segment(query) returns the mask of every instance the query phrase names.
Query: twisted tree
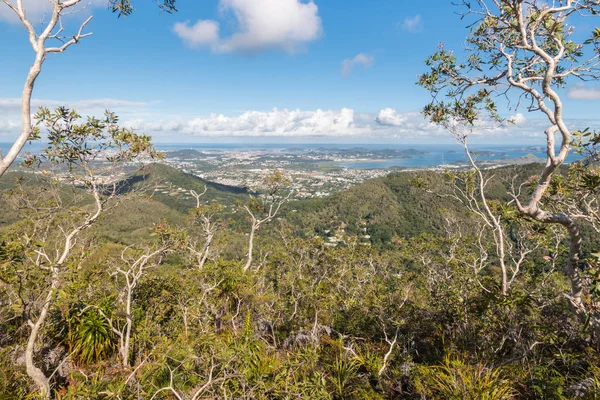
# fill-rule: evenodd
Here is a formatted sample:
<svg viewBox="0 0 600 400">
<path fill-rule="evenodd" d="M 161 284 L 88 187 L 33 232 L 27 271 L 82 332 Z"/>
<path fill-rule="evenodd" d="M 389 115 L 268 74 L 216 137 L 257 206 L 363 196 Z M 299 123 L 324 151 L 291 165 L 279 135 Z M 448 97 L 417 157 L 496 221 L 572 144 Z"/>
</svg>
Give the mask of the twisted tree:
<svg viewBox="0 0 600 400">
<path fill-rule="evenodd" d="M 82 234 L 97 222 L 100 217 L 121 194 L 120 185 L 123 166 L 144 155 L 155 157 L 160 156 L 153 148 L 148 136 L 136 134 L 118 126 L 116 116 L 108 112 L 103 120 L 92 118 L 80 123 L 80 116 L 74 111 L 59 107 L 54 113 L 44 108 L 36 116 L 38 123 L 43 124 L 48 131 L 49 144 L 41 155 L 29 156 L 24 163 L 33 169 L 31 176 L 41 176 L 40 188 L 27 184 L 27 179 L 22 178 L 9 198 L 19 213 L 19 228 L 10 239 L 15 256 L 10 265 L 10 269 L 3 271 L 0 277 L 9 287 L 16 313 L 20 313 L 29 331 L 25 354 L 26 372 L 35 384 L 41 397 L 47 399 L 50 395 L 50 378 L 35 362 L 40 336 L 46 327 L 49 313 L 63 285 L 81 259 L 77 255 L 76 246 L 82 239 Z"/>
<path fill-rule="evenodd" d="M 66 15 L 77 10 L 77 6 L 83 6 L 87 2 L 83 0 L 48 0 L 52 8 L 49 20 L 43 23 L 39 32 L 34 28 L 34 24 L 27 14 L 27 10 L 22 0 L 0 0 L 6 6 L 13 11 L 27 31 L 29 42 L 34 52 L 35 57 L 27 75 L 21 97 L 21 117 L 22 121 L 21 132 L 5 156 L 0 154 L 0 177 L 6 172 L 16 159 L 27 141 L 39 138 L 33 130 L 31 115 L 32 115 L 31 104 L 33 89 L 48 55 L 63 52 L 73 45 L 93 34 L 85 31 L 93 16 L 88 17 L 79 27 L 75 33 L 64 33 L 63 20 Z M 135 10 L 130 0 L 107 0 L 107 4 L 110 10 L 120 16 L 127 16 Z M 176 11 L 175 0 L 163 0 L 162 3 L 156 0 L 160 8 L 167 12 Z"/>
<path fill-rule="evenodd" d="M 186 237 L 179 231 L 164 224 L 156 224 L 153 234 L 160 239 L 150 247 L 143 250 L 134 249 L 127 247 L 121 253 L 121 257 L 111 274 L 117 281 L 122 280 L 119 291 L 119 301 L 120 311 L 116 313 L 114 317 L 109 316 L 100 309 L 96 308 L 99 313 L 105 318 L 112 331 L 119 339 L 119 351 L 122 366 L 126 368 L 130 366 L 130 352 L 134 323 L 133 309 L 134 305 L 134 293 L 140 282 L 145 276 L 148 270 L 160 265 L 164 256 L 178 247 L 186 241 Z M 125 322 L 117 321 L 117 317 L 121 317 Z"/>
<path fill-rule="evenodd" d="M 434 122 L 438 123 L 447 119 L 448 115 L 459 116 L 464 123 L 475 124 L 481 110 L 495 114 L 497 101 L 502 97 L 515 109 L 524 104 L 529 112 L 537 112 L 546 118 L 548 125 L 545 131 L 546 149 L 546 161 L 538 180 L 526 201 L 517 193 L 512 194 L 517 209 L 522 215 L 542 223 L 562 225 L 570 236 L 570 247 L 565 271 L 570 281 L 571 289 L 567 297 L 575 312 L 590 323 L 600 335 L 600 316 L 595 305 L 584 302 L 584 292 L 588 289 L 580 271 L 581 232 L 573 216 L 565 209 L 559 209 L 558 204 L 543 202 L 555 174 L 571 150 L 574 130 L 565 119 L 563 102 L 559 90 L 574 80 L 590 81 L 600 79 L 600 28 L 595 28 L 585 37 L 576 32 L 575 25 L 584 17 L 594 18 L 600 14 L 600 3 L 596 0 L 560 0 L 549 2 L 534 0 L 477 0 L 472 2 L 464 0 L 461 4 L 463 18 L 473 19 L 462 60 L 442 46 L 426 61 L 429 71 L 420 76 L 418 83 L 432 93 L 433 101 L 424 108 L 425 114 Z"/>
<path fill-rule="evenodd" d="M 282 171 L 276 169 L 264 177 L 262 184 L 265 194 L 258 198 L 252 195 L 250 199 L 243 207 L 250 217 L 251 223 L 251 229 L 249 235 L 247 260 L 243 270 L 246 272 L 251 268 L 253 260 L 254 239 L 257 232 L 261 226 L 275 218 L 283 204 L 288 201 L 292 194 L 291 190 L 285 194 L 284 191 L 291 183 L 290 179 L 285 176 Z"/>
</svg>

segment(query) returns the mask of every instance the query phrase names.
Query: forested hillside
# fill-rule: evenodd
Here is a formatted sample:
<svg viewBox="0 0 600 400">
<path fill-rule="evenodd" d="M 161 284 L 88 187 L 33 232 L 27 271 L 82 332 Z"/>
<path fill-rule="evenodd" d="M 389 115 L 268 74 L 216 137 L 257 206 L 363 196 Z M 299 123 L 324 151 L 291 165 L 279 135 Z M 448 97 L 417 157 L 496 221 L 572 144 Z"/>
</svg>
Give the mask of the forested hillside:
<svg viewBox="0 0 600 400">
<path fill-rule="evenodd" d="M 500 295 L 499 267 L 492 242 L 482 242 L 481 221 L 457 199 L 448 197 L 456 186 L 454 171 L 395 173 L 323 199 L 286 202 L 279 216 L 257 231 L 253 266 L 244 273 L 250 220 L 242 207 L 250 197 L 247 190 L 218 186 L 157 163 L 136 171 L 120 185 L 119 198 L 72 248 L 73 256 L 61 278 L 61 294 L 49 311 L 52 323 L 45 326 L 36 362 L 49 375 L 54 394 L 61 398 L 166 398 L 198 393 L 198 398 L 230 397 L 251 398 L 446 398 L 450 384 L 479 398 L 538 398 L 540 393 L 554 399 L 595 390 L 598 376 L 596 353 L 589 347 L 596 339 L 587 326 L 574 319 L 561 295 L 568 284 L 561 272 L 563 235 L 538 225 L 509 222 L 511 250 L 525 255 L 507 296 Z M 53 193 L 55 187 L 45 176 L 15 172 L 3 187 L 5 207 L 22 218 L 9 218 L 3 225 L 3 288 L 1 393 L 6 399 L 24 396 L 32 391 L 20 356 L 27 337 L 20 328 L 21 310 L 33 310 L 44 277 L 36 275 L 35 255 L 60 243 L 59 237 L 33 242 L 37 229 L 51 230 L 63 223 L 62 211 L 39 221 L 22 205 L 25 198 L 41 206 L 52 198 L 31 196 L 41 192 Z M 526 182 L 540 165 L 529 165 L 488 170 L 490 199 L 506 201 L 506 185 L 515 177 Z M 67 206 L 90 208 L 93 203 L 84 187 L 64 190 L 57 211 Z M 198 265 L 207 237 L 201 222 L 207 216 L 217 226 L 205 264 Z M 32 243 L 20 248 L 22 231 L 31 236 Z M 29 277 L 18 293 L 14 277 Z M 202 194 L 199 208 L 189 190 Z M 22 217 L 38 225 L 33 231 Z M 131 332 L 126 346 L 128 323 Z"/>
<path fill-rule="evenodd" d="M 326 231 L 333 232 L 342 225 L 347 232 L 353 235 L 370 235 L 368 242 L 385 247 L 395 239 L 413 237 L 425 233 L 439 235 L 445 235 L 449 226 L 459 222 L 467 231 L 473 222 L 468 210 L 451 194 L 453 190 L 452 178 L 457 173 L 449 169 L 446 173 L 424 171 L 392 173 L 383 178 L 372 180 L 324 199 L 309 200 L 290 203 L 286 209 L 296 209 L 297 211 L 286 215 L 300 235 L 311 235 L 315 232 L 322 234 Z M 539 163 L 525 165 L 496 168 L 484 171 L 486 179 L 490 178 L 487 188 L 488 197 L 492 200 L 510 201 L 507 191 L 514 180 L 521 183 L 535 176 L 540 167 Z"/>
</svg>

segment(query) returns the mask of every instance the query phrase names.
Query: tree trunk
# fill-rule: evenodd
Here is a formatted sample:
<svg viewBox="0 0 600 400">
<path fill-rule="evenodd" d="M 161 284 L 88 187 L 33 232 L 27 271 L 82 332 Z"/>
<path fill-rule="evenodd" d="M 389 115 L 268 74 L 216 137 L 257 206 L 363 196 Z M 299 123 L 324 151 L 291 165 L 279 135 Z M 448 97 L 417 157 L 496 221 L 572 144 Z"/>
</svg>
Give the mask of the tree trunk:
<svg viewBox="0 0 600 400">
<path fill-rule="evenodd" d="M 509 288 L 509 283 L 507 274 L 507 270 L 505 260 L 505 255 L 504 232 L 501 225 L 499 221 L 494 218 L 493 220 L 495 225 L 496 232 L 495 237 L 497 234 L 497 246 L 498 256 L 501 268 L 502 280 L 502 296 L 506 296 L 508 292 Z"/>
<path fill-rule="evenodd" d="M 578 271 L 579 265 L 581 246 L 582 239 L 579 228 L 575 222 L 569 218 L 565 216 L 565 221 L 561 222 L 561 223 L 568 231 L 570 238 L 570 243 L 569 256 L 566 271 L 571 283 L 571 296 L 577 304 L 581 304 L 583 288 L 584 284 L 581 276 Z"/>
<path fill-rule="evenodd" d="M 203 254 L 199 263 L 199 269 L 202 269 L 209 256 L 210 248 L 213 237 L 214 236 L 210 235 L 207 238 Z"/>
<path fill-rule="evenodd" d="M 122 364 L 124 368 L 128 368 L 130 366 L 129 361 L 129 352 L 133 318 L 131 314 L 131 301 L 132 289 L 129 289 L 127 294 L 126 313 L 125 317 L 126 319 L 126 328 L 124 341 L 122 343 L 121 356 L 122 354 Z"/>
<path fill-rule="evenodd" d="M 32 128 L 31 117 L 31 98 L 35 82 L 41 71 L 41 67 L 45 57 L 42 52 L 38 52 L 34 62 L 29 71 L 24 87 L 22 95 L 22 104 L 21 108 L 22 114 L 22 126 L 20 135 L 11 147 L 7 154 L 3 156 L 0 162 L 0 177 L 4 174 L 13 163 L 26 143 L 31 133 Z"/>
<path fill-rule="evenodd" d="M 47 316 L 50 305 L 58 283 L 58 278 L 54 276 L 52 284 L 41 310 L 40 314 L 36 322 L 32 325 L 27 344 L 25 355 L 26 370 L 27 374 L 34 382 L 38 389 L 40 397 L 46 399 L 50 397 L 50 385 L 49 380 L 45 375 L 41 369 L 34 365 L 34 361 L 35 345 L 38 337 L 39 331 L 43 325 Z"/>
<path fill-rule="evenodd" d="M 579 266 L 582 240 L 580 231 L 578 225 L 568 216 L 564 214 L 554 214 L 537 209 L 526 214 L 538 221 L 545 223 L 550 223 L 559 224 L 566 228 L 569 234 L 570 241 L 569 254 L 565 272 L 569 279 L 571 288 L 570 293 L 567 297 L 574 312 L 582 321 L 589 321 L 589 324 L 599 339 L 600 337 L 600 315 L 592 309 L 584 304 L 582 299 L 585 286 L 583 279 L 579 271 Z"/>
<path fill-rule="evenodd" d="M 600 314 L 592 307 L 587 306 L 583 303 L 582 298 L 585 284 L 579 270 L 580 253 L 582 240 L 579 228 L 573 220 L 564 215 L 564 221 L 559 222 L 569 231 L 570 241 L 569 257 L 566 268 L 566 272 L 571 284 L 571 292 L 569 298 L 571 305 L 580 318 L 584 321 L 588 321 L 590 326 L 597 338 L 600 338 Z"/>
<path fill-rule="evenodd" d="M 255 224 L 253 222 L 249 238 L 248 255 L 247 263 L 244 267 L 243 271 L 246 272 L 249 270 L 252 264 L 253 258 L 252 253 L 253 255 L 253 243 L 255 232 L 257 228 Z"/>
</svg>

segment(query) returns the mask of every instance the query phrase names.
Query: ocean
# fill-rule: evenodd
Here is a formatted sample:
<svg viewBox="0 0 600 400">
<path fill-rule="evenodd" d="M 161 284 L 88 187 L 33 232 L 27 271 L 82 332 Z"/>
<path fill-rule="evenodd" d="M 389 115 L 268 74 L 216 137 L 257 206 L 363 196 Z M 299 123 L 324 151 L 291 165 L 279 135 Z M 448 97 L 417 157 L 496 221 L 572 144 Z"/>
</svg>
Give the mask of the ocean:
<svg viewBox="0 0 600 400">
<path fill-rule="evenodd" d="M 303 151 L 322 148 L 327 149 L 343 149 L 362 148 L 370 150 L 379 150 L 392 149 L 404 152 L 404 157 L 381 160 L 338 162 L 334 164 L 346 168 L 363 169 L 410 168 L 427 168 L 448 165 L 463 164 L 467 162 L 463 148 L 457 144 L 432 145 L 428 144 L 408 144 L 404 145 L 394 144 L 293 144 L 275 143 L 261 144 L 236 143 L 212 144 L 156 144 L 157 148 L 164 151 L 173 150 L 194 149 L 200 151 L 225 151 L 229 152 L 242 151 L 264 152 Z M 479 153 L 475 157 L 479 162 L 509 160 L 526 156 L 530 154 L 542 159 L 546 158 L 545 147 L 541 146 L 521 145 L 477 145 L 469 146 L 472 152 Z M 571 153 L 567 159 L 567 164 L 582 157 Z"/>
<path fill-rule="evenodd" d="M 393 144 L 328 144 L 266 143 L 185 143 L 169 144 L 157 143 L 155 146 L 162 151 L 193 149 L 200 151 L 216 151 L 229 152 L 246 151 L 272 153 L 289 152 L 301 152 L 313 149 L 344 149 L 361 148 L 371 150 L 379 150 L 392 149 L 402 151 L 403 157 L 380 160 L 337 162 L 335 164 L 342 167 L 360 169 L 382 169 L 394 167 L 401 168 L 424 168 L 450 165 L 463 164 L 467 161 L 462 147 L 457 144 L 409 144 L 405 145 Z M 519 145 L 494 145 L 471 145 L 471 151 L 477 153 L 476 158 L 479 162 L 510 160 L 526 156 L 530 154 L 540 158 L 545 158 L 545 148 L 541 146 Z M 25 146 L 23 152 L 37 153 L 43 149 L 44 144 L 37 142 Z M 4 155 L 10 147 L 11 143 L 0 143 L 0 148 Z M 571 153 L 567 159 L 568 163 L 576 160 L 581 157 Z"/>
</svg>

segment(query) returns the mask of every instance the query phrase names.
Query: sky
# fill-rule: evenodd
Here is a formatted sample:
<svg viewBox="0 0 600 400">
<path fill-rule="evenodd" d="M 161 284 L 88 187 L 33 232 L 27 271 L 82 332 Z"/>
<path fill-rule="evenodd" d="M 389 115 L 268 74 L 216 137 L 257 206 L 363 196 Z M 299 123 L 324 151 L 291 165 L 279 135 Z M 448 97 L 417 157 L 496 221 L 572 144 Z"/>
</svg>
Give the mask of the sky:
<svg viewBox="0 0 600 400">
<path fill-rule="evenodd" d="M 469 30 L 457 14 L 458 9 L 446 0 L 415 1 L 401 0 L 177 0 L 178 12 L 171 14 L 159 11 L 153 0 L 134 0 L 135 12 L 126 18 L 118 18 L 107 9 L 106 0 L 84 0 L 85 6 L 64 19 L 65 32 L 75 33 L 80 23 L 89 15 L 95 16 L 85 29 L 93 33 L 62 53 L 49 55 L 34 89 L 34 106 L 69 106 L 86 115 L 101 115 L 106 107 L 117 113 L 124 125 L 152 136 L 157 143 L 226 142 L 325 143 L 439 143 L 453 141 L 447 133 L 425 121 L 419 111 L 431 98 L 426 91 L 415 85 L 418 75 L 426 70 L 424 60 L 442 43 L 459 53 Z M 0 142 L 8 142 L 17 136 L 20 125 L 20 97 L 24 81 L 34 57 L 24 28 L 6 5 L 0 2 L 0 45 L 4 52 L 0 64 Z M 546 125 L 541 116 L 519 109 L 502 111 L 506 116 L 515 118 L 516 126 L 482 134 L 474 140 L 489 143 L 544 143 L 543 132 Z M 562 91 L 569 123 L 576 129 L 600 126 L 597 110 L 600 103 L 600 86 L 573 84 Z M 48 10 L 48 0 L 23 0 L 29 18 L 39 30 Z M 577 29 L 587 31 L 594 27 L 584 21 Z"/>
</svg>

